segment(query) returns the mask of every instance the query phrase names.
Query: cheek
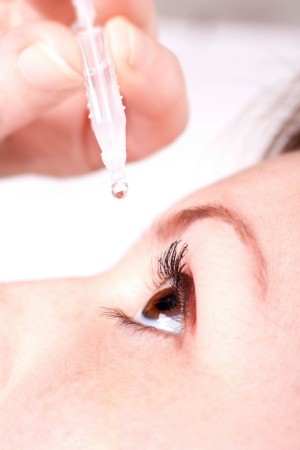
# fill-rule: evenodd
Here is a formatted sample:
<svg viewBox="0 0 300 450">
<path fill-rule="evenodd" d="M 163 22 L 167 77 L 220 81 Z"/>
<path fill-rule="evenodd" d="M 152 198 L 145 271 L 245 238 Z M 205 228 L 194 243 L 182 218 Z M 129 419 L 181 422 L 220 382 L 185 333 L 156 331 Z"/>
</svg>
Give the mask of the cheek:
<svg viewBox="0 0 300 450">
<path fill-rule="evenodd" d="M 62 346 L 55 342 L 46 355 L 39 357 L 24 376 L 19 375 L 18 384 L 6 393 L 6 400 L 2 398 L 0 415 L 1 427 L 0 437 L 1 447 L 7 442 L 7 448 L 18 448 L 18 450 L 61 448 L 63 442 L 64 448 L 72 450 L 86 448 L 93 449 L 104 448 L 110 449 L 121 448 L 125 439 L 130 449 L 141 449 L 146 438 L 150 442 L 157 442 L 159 435 L 167 439 L 171 438 L 175 425 L 179 427 L 181 416 L 177 414 L 180 409 L 186 413 L 187 392 L 193 392 L 190 380 L 182 372 L 183 361 L 168 351 L 168 360 L 164 351 L 155 347 L 145 352 L 140 349 L 143 344 L 139 342 L 139 350 L 120 344 L 120 336 L 117 342 L 99 335 L 99 330 L 89 325 L 88 330 L 81 325 L 77 339 Z"/>
<path fill-rule="evenodd" d="M 221 376 L 217 376 L 207 366 L 197 367 L 198 359 L 191 348 L 178 348 L 167 342 L 127 333 L 100 332 L 98 322 L 94 324 L 89 321 L 89 325 L 81 322 L 75 337 L 64 346 L 59 345 L 59 340 L 53 344 L 53 349 L 37 361 L 35 365 L 2 402 L 1 429 L 7 434 L 0 439 L 2 448 L 15 448 L 19 450 L 64 448 L 68 450 L 105 448 L 110 449 L 173 448 L 177 450 L 184 448 L 199 448 L 199 441 L 204 450 L 213 448 L 227 449 L 234 438 L 238 444 L 237 449 L 245 447 L 250 435 L 264 445 L 256 448 L 282 449 L 266 438 L 270 426 L 279 431 L 276 435 L 277 440 L 283 436 L 283 428 L 287 423 L 273 421 L 278 414 L 278 408 L 265 403 L 266 393 L 270 394 L 274 387 L 274 382 L 270 389 L 269 379 L 265 381 L 253 371 L 253 377 L 249 377 L 249 371 L 246 367 L 243 386 L 231 385 Z M 282 409 L 285 393 L 277 391 L 276 401 Z M 285 417 L 290 413 L 290 405 L 286 404 L 283 410 Z M 256 370 L 262 370 L 257 364 Z"/>
<path fill-rule="evenodd" d="M 145 345 L 140 338 L 138 346 L 134 345 L 127 351 L 126 336 L 119 335 L 119 344 L 113 346 L 114 352 L 108 355 L 101 379 L 101 389 L 107 393 L 105 411 L 107 428 L 117 431 L 119 438 L 128 443 L 129 449 L 154 448 L 165 448 L 163 443 L 168 443 L 168 448 L 180 449 L 185 448 L 199 448 L 200 441 L 203 449 L 217 448 L 225 450 L 235 442 L 234 450 L 248 447 L 260 449 L 270 448 L 280 450 L 286 445 L 286 430 L 295 428 L 288 438 L 290 444 L 298 440 L 295 418 L 300 418 L 300 412 L 292 397 L 290 388 L 282 382 L 282 372 L 276 368 L 277 361 L 274 357 L 274 351 L 269 358 L 260 357 L 266 354 L 266 348 L 262 343 L 251 349 L 245 345 L 243 350 L 249 352 L 249 358 L 253 358 L 250 364 L 244 364 L 239 356 L 230 362 L 236 372 L 235 376 L 224 373 L 216 373 L 209 364 L 198 365 L 200 355 L 196 355 L 186 347 L 183 351 L 165 349 L 158 345 L 153 347 Z"/>
<path fill-rule="evenodd" d="M 166 442 L 168 443 L 168 448 L 194 448 L 189 443 L 191 437 L 196 438 L 199 421 L 199 391 L 197 386 L 199 382 L 194 375 L 189 359 L 175 351 L 164 349 L 160 342 L 154 346 L 145 345 L 140 342 L 140 348 L 132 353 L 126 349 L 119 348 L 115 354 L 108 357 L 101 388 L 107 392 L 106 416 L 109 429 L 118 430 L 118 435 L 123 442 L 127 442 L 127 448 L 133 449 L 150 448 L 165 448 Z M 192 417 L 197 417 L 197 421 L 190 421 Z"/>
<path fill-rule="evenodd" d="M 26 367 L 19 368 L 14 374 L 2 395 L 0 406 L 0 438 L 1 448 L 15 448 L 19 450 L 64 448 L 68 449 L 95 448 L 95 443 L 100 441 L 106 443 L 106 437 L 100 413 L 99 388 L 97 377 L 98 368 L 95 358 L 95 342 L 85 332 L 83 326 L 77 332 L 77 339 L 69 339 L 60 332 L 59 324 L 55 323 L 56 333 L 56 339 L 52 339 L 50 344 L 48 340 L 44 340 L 43 351 L 35 354 L 34 360 Z M 4 441 L 8 446 L 3 445 Z"/>
</svg>

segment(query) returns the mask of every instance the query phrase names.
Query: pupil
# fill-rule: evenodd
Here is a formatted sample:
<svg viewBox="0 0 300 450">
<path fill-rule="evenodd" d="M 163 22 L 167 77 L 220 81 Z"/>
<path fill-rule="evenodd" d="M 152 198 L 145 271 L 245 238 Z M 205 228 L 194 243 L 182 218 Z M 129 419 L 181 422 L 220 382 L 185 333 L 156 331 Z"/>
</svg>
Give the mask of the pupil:
<svg viewBox="0 0 300 450">
<path fill-rule="evenodd" d="M 168 311 L 174 309 L 178 307 L 178 303 L 175 295 L 169 295 L 161 299 L 157 302 L 156 308 L 160 311 Z"/>
</svg>

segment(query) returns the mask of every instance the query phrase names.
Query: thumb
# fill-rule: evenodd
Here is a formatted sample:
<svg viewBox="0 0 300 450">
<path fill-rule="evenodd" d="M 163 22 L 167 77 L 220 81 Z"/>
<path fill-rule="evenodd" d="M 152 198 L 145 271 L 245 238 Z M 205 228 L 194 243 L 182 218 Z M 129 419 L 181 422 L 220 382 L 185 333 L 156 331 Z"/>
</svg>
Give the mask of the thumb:
<svg viewBox="0 0 300 450">
<path fill-rule="evenodd" d="M 81 74 L 81 60 L 76 41 L 70 30 L 63 26 L 52 22 L 39 22 L 13 29 L 3 34 L 0 39 L 0 139 L 33 121 L 48 109 L 56 105 L 66 98 L 75 88 L 82 84 L 83 80 Z"/>
</svg>

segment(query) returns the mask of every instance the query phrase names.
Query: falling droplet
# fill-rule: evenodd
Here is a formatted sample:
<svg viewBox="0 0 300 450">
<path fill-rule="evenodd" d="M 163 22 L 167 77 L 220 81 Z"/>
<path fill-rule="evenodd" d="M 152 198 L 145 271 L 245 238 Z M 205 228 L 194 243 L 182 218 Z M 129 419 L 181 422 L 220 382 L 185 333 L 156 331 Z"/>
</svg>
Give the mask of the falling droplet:
<svg viewBox="0 0 300 450">
<path fill-rule="evenodd" d="M 112 186 L 112 193 L 114 197 L 120 199 L 124 198 L 127 194 L 128 190 L 128 186 L 126 182 L 122 180 L 115 182 Z"/>
</svg>

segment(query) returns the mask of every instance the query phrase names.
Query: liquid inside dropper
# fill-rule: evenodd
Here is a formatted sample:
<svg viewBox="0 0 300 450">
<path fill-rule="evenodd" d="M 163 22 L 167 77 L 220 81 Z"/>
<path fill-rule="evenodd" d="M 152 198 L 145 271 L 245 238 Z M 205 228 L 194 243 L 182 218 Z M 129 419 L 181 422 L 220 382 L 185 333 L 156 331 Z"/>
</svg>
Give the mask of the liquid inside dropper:
<svg viewBox="0 0 300 450">
<path fill-rule="evenodd" d="M 112 189 L 112 195 L 116 198 L 120 199 L 124 198 L 127 194 L 128 190 L 128 186 L 126 182 L 122 180 L 114 183 L 113 182 Z"/>
</svg>

